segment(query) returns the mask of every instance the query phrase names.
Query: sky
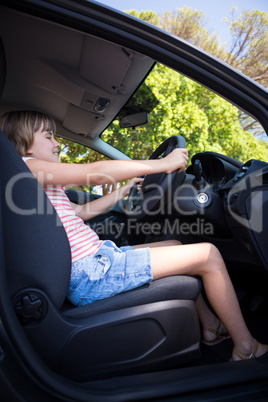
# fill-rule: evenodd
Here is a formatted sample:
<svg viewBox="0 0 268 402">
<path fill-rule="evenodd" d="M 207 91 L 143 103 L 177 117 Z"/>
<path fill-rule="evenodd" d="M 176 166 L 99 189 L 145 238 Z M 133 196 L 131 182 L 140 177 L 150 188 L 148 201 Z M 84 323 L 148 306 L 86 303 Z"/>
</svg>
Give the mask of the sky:
<svg viewBox="0 0 268 402">
<path fill-rule="evenodd" d="M 225 42 L 228 44 L 230 38 L 228 32 L 228 26 L 224 21 L 224 17 L 229 18 L 230 16 L 230 11 L 233 6 L 237 7 L 239 14 L 245 9 L 248 10 L 257 9 L 268 13 L 268 0 L 96 0 L 99 2 L 121 11 L 131 10 L 134 9 L 138 11 L 153 11 L 159 14 L 165 11 L 174 11 L 178 8 L 182 8 L 184 5 L 200 11 L 203 11 L 206 18 L 206 26 L 211 35 L 214 31 L 219 37 L 221 42 Z"/>
</svg>

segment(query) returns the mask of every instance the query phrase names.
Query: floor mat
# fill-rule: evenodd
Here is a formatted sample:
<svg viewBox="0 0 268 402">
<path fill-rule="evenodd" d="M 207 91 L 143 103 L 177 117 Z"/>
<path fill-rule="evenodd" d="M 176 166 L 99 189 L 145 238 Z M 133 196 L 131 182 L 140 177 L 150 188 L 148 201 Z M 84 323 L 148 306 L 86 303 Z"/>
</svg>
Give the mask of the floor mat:
<svg viewBox="0 0 268 402">
<path fill-rule="evenodd" d="M 208 346 L 201 343 L 201 346 L 202 364 L 211 364 L 229 361 L 230 358 L 232 354 L 233 344 L 232 339 L 228 339 L 216 345 L 212 346 Z"/>
</svg>

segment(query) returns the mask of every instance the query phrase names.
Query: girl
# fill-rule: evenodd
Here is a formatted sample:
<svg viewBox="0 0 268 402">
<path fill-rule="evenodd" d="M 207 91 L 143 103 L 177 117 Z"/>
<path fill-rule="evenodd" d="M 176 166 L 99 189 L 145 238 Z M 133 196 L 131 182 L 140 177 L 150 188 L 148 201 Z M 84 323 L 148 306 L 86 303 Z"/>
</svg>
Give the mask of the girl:
<svg viewBox="0 0 268 402">
<path fill-rule="evenodd" d="M 116 201 L 125 197 L 133 185 L 141 181 L 137 176 L 163 172 L 168 173 L 185 169 L 188 159 L 187 149 L 176 149 L 166 157 L 158 160 L 105 161 L 88 164 L 67 164 L 58 162 L 59 144 L 54 137 L 56 129 L 54 121 L 47 115 L 38 112 L 26 111 L 4 113 L 0 120 L 0 127 L 13 144 L 46 192 L 61 219 L 70 243 L 72 258 L 72 270 L 68 297 L 75 305 L 81 305 L 125 291 L 166 276 L 179 275 L 196 275 L 201 277 L 209 301 L 220 320 L 208 308 L 200 295 L 197 301 L 197 307 L 203 329 L 203 342 L 209 345 L 214 345 L 231 336 L 234 343 L 232 360 L 249 359 L 260 356 L 268 351 L 268 346 L 258 343 L 251 335 L 245 323 L 230 279 L 223 260 L 218 250 L 214 245 L 206 243 L 182 245 L 176 240 L 117 248 L 111 241 L 100 241 L 97 235 L 83 222 L 106 210 Z M 68 185 L 96 185 L 122 181 L 131 179 L 128 183 L 114 192 L 90 203 L 80 206 L 70 203 L 63 189 Z"/>
</svg>

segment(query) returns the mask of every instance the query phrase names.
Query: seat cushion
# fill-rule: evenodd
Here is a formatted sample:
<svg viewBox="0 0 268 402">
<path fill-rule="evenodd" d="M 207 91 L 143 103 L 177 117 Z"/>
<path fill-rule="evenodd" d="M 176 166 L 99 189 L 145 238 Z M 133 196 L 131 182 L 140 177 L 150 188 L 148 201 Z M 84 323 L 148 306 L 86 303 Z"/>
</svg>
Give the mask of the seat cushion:
<svg viewBox="0 0 268 402">
<path fill-rule="evenodd" d="M 116 295 L 107 299 L 100 300 L 91 304 L 77 308 L 67 301 L 65 303 L 62 308 L 62 312 L 69 317 L 91 317 L 103 313 L 141 305 L 162 301 L 171 300 L 196 300 L 201 290 L 202 284 L 200 277 L 182 276 L 167 277 L 151 282 L 150 284 L 142 286 L 133 290 Z"/>
</svg>

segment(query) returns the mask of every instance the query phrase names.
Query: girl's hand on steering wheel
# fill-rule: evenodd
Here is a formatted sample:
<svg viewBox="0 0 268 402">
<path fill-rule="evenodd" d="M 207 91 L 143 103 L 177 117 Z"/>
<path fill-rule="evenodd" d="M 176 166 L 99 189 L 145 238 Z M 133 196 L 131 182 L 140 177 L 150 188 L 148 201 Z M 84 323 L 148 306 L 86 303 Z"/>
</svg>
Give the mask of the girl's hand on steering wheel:
<svg viewBox="0 0 268 402">
<path fill-rule="evenodd" d="M 142 183 L 144 179 L 139 177 L 136 177 L 130 180 L 124 185 L 117 190 L 120 192 L 120 198 L 123 198 L 128 195 L 131 189 L 134 185 L 138 183 L 138 190 L 140 190 L 142 185 Z"/>
<path fill-rule="evenodd" d="M 167 163 L 166 168 L 164 171 L 167 173 L 171 173 L 175 171 L 176 170 L 178 170 L 178 173 L 185 169 L 187 165 L 188 161 L 188 150 L 185 148 L 176 148 L 168 155 L 165 158 L 161 159 Z"/>
</svg>

